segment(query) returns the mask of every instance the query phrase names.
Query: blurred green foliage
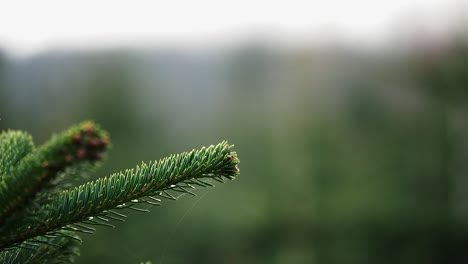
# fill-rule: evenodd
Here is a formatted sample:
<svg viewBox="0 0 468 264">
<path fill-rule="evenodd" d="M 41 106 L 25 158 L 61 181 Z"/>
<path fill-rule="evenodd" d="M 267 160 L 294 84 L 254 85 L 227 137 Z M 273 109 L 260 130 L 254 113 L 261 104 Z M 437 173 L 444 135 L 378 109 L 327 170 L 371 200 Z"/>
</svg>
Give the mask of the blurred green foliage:
<svg viewBox="0 0 468 264">
<path fill-rule="evenodd" d="M 227 139 L 235 144 L 242 161 L 240 178 L 228 186 L 200 191 L 197 198 L 170 202 L 148 214 L 130 213 L 128 222 L 113 229 L 102 228 L 94 236 L 86 236 L 78 263 L 136 263 L 149 260 L 155 263 L 468 263 L 468 177 L 468 46 L 461 40 L 450 45 L 438 48 L 380 54 L 337 50 L 277 50 L 258 45 L 211 53 L 172 49 L 133 52 L 119 51 L 80 53 L 46 53 L 22 60 L 0 55 L 0 128 L 27 129 L 41 142 L 51 133 L 83 119 L 94 119 L 112 133 L 114 149 L 110 152 L 110 160 L 95 176 L 103 176 L 139 163 Z"/>
</svg>

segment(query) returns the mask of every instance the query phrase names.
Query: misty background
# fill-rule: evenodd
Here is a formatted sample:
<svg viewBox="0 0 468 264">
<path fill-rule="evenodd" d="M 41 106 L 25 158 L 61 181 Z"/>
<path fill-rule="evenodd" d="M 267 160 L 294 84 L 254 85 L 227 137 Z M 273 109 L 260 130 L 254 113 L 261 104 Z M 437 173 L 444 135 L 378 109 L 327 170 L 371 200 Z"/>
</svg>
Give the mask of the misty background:
<svg viewBox="0 0 468 264">
<path fill-rule="evenodd" d="M 16 51 L 9 44 L 0 50 L 0 129 L 21 129 L 31 133 L 37 146 L 72 124 L 89 119 L 94 120 L 111 133 L 113 147 L 104 166 L 91 174 L 95 179 L 155 159 L 227 140 L 235 145 L 240 159 L 241 174 L 235 181 L 196 191 L 197 197 L 183 197 L 178 201 L 165 201 L 162 207 L 152 208 L 151 213 L 128 212 L 128 221 L 113 228 L 101 228 L 93 235 L 81 235 L 84 241 L 78 263 L 137 263 L 148 260 L 156 263 L 468 263 L 468 225 L 468 46 L 466 20 L 460 19 L 441 33 L 416 19 L 395 20 L 395 30 L 380 44 L 361 44 L 330 37 L 324 42 L 303 40 L 290 45 L 280 35 L 252 34 L 235 42 L 175 45 L 152 43 L 99 47 L 52 47 L 24 53 Z"/>
</svg>

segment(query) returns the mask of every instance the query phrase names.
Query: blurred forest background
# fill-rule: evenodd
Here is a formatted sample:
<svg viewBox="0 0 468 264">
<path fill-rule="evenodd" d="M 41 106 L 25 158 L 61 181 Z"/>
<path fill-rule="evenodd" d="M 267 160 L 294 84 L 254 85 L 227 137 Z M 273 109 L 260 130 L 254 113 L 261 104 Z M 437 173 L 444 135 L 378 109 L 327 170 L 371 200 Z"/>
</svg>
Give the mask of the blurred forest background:
<svg viewBox="0 0 468 264">
<path fill-rule="evenodd" d="M 290 48 L 275 46 L 268 42 L 252 41 L 235 47 L 214 49 L 157 47 L 144 49 L 123 49 L 92 51 L 54 50 L 18 59 L 0 52 L 0 128 L 24 129 L 34 136 L 36 144 L 44 142 L 50 135 L 82 120 L 94 119 L 112 134 L 113 145 L 108 161 L 92 177 L 104 176 L 137 164 L 226 139 L 235 144 L 241 161 L 241 176 L 233 182 L 197 191 L 198 197 L 184 197 L 176 202 L 168 201 L 148 214 L 131 212 L 127 222 L 114 229 L 100 228 L 95 235 L 83 235 L 82 255 L 76 263 L 136 263 L 147 260 L 161 263 L 468 263 L 468 47 L 466 38 L 458 35 L 438 42 L 420 41 L 387 49 L 369 50 L 337 45 L 325 47 L 306 46 Z"/>
</svg>

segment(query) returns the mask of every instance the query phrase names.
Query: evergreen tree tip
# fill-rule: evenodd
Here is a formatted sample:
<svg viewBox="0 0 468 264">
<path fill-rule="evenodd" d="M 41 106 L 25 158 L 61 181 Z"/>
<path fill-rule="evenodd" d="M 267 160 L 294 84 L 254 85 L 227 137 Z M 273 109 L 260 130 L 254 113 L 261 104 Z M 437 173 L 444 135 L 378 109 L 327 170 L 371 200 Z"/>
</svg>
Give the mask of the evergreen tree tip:
<svg viewBox="0 0 468 264">
<path fill-rule="evenodd" d="M 44 167 L 64 167 L 68 164 L 76 162 L 87 161 L 94 162 L 102 159 L 102 154 L 110 148 L 110 139 L 107 132 L 102 129 L 92 121 L 87 121 L 73 127 L 59 135 L 55 136 L 41 148 L 44 152 Z"/>
<path fill-rule="evenodd" d="M 86 121 L 67 130 L 58 135 L 55 135 L 43 145 L 34 149 L 31 138 L 27 133 L 16 131 L 9 131 L 1 134 L 0 157 L 1 171 L 0 194 L 0 224 L 14 217 L 14 215 L 22 210 L 44 189 L 58 187 L 51 184 L 56 178 L 68 168 L 85 163 L 93 165 L 102 159 L 102 154 L 109 148 L 110 142 L 108 134 L 98 126 L 90 121 Z"/>
<path fill-rule="evenodd" d="M 224 141 L 215 145 L 174 155 L 155 161 L 139 165 L 134 168 L 119 172 L 72 188 L 57 190 L 53 181 L 69 167 L 83 168 L 75 165 L 83 163 L 94 165 L 101 160 L 103 155 L 110 147 L 109 134 L 92 121 L 86 121 L 73 127 L 58 135 L 54 136 L 42 146 L 35 148 L 31 137 L 26 132 L 8 131 L 0 133 L 0 263 L 70 263 L 78 253 L 79 239 L 74 232 L 92 233 L 96 230 L 93 226 L 112 226 L 111 220 L 124 221 L 126 216 L 118 210 L 125 209 L 148 212 L 147 208 L 141 208 L 141 204 L 152 205 L 160 205 L 163 199 L 176 200 L 182 194 L 196 195 L 191 190 L 201 187 L 214 186 L 210 180 L 222 182 L 226 179 L 232 180 L 239 175 L 239 160 L 233 146 Z M 49 254 L 35 254 L 42 251 L 52 252 Z"/>
</svg>

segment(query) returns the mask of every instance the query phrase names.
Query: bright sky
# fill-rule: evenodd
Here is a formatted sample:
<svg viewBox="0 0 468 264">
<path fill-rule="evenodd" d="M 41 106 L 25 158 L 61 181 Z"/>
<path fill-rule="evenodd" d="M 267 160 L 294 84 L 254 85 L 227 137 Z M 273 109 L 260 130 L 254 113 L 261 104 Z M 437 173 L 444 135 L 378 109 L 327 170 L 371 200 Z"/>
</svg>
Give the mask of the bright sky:
<svg viewBox="0 0 468 264">
<path fill-rule="evenodd" d="M 336 32 L 345 39 L 371 42 L 385 37 L 399 21 L 409 15 L 416 13 L 435 25 L 441 20 L 448 19 L 456 11 L 455 6 L 460 6 L 468 0 L 336 0 L 307 1 L 241 0 L 234 1 L 209 0 L 182 1 L 178 0 L 160 1 L 151 1 L 85 0 L 75 1 L 57 0 L 27 1 L 15 0 L 7 1 L 0 0 L 0 48 L 16 55 L 25 55 L 56 48 L 91 48 L 124 45 L 153 44 L 204 44 L 220 41 L 229 41 L 258 33 L 273 34 L 280 39 L 294 41 L 308 39 L 317 39 L 331 32 Z"/>
</svg>

